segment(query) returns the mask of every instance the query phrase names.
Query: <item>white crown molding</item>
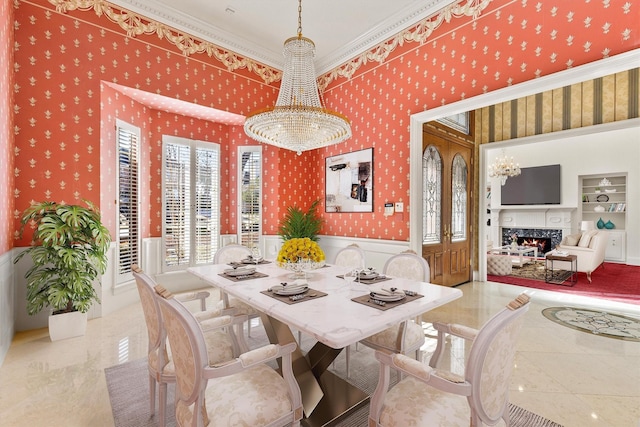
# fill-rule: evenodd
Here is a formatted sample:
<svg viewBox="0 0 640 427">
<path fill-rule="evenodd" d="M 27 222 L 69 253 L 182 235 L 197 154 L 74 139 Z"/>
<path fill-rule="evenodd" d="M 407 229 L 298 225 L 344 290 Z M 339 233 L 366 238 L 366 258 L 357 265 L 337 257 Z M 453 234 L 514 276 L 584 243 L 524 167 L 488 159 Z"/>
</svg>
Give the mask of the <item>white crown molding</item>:
<svg viewBox="0 0 640 427">
<path fill-rule="evenodd" d="M 282 51 L 272 51 L 229 32 L 185 13 L 176 8 L 151 0 L 110 0 L 111 3 L 154 20 L 238 54 L 262 63 L 278 70 L 282 70 L 283 62 Z M 316 74 L 320 75 L 342 64 L 392 37 L 396 34 L 421 20 L 429 17 L 455 0 L 430 0 L 423 2 L 414 2 L 398 12 L 392 15 L 356 39 L 346 44 L 340 49 L 331 53 L 325 57 L 316 59 Z"/>
<path fill-rule="evenodd" d="M 456 0 L 430 0 L 423 2 L 410 4 L 398 12 L 388 17 L 388 18 L 340 49 L 333 52 L 329 55 L 316 61 L 316 71 L 317 75 L 321 75 L 341 65 L 391 38 L 395 35 L 424 19 L 428 18 Z"/>
<path fill-rule="evenodd" d="M 262 47 L 243 38 L 184 13 L 177 9 L 149 0 L 110 0 L 111 3 L 167 25 L 193 36 L 212 43 L 220 47 L 262 63 L 278 70 L 282 70 L 283 60 L 282 52 L 275 52 L 266 50 Z"/>
</svg>

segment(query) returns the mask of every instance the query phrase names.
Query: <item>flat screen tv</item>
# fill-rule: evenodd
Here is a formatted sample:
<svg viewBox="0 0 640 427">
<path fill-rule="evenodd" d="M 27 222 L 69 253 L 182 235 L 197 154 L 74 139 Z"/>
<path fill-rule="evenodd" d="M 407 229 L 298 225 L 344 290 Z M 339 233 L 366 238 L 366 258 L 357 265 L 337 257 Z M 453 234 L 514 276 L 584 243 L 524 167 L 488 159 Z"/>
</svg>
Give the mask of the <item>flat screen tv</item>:
<svg viewBox="0 0 640 427">
<path fill-rule="evenodd" d="M 506 180 L 505 186 L 501 186 L 501 205 L 536 205 L 561 204 L 561 181 L 560 164 L 556 165 L 550 165 L 534 167 L 522 168 L 520 176 L 510 177 Z"/>
</svg>

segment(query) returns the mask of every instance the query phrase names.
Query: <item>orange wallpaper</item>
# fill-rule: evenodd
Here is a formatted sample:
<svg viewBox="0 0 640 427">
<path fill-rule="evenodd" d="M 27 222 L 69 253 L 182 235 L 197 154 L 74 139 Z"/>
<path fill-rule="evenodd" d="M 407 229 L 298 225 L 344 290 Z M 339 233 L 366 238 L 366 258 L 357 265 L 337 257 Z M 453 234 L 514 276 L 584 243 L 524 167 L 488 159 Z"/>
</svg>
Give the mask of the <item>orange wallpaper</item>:
<svg viewBox="0 0 640 427">
<path fill-rule="evenodd" d="M 326 234 L 408 240 L 408 213 L 387 218 L 381 215 L 384 201 L 404 201 L 409 208 L 409 118 L 411 114 L 637 48 L 640 42 L 637 30 L 639 14 L 636 2 L 557 0 L 549 1 L 495 0 L 476 18 L 450 16 L 432 31 L 425 31 L 426 25 L 410 28 L 391 41 L 390 48 L 374 50 L 362 67 L 347 64 L 322 81 L 327 83 L 327 107 L 345 113 L 352 121 L 354 137 L 348 142 L 301 155 L 264 146 L 265 208 L 263 215 L 265 234 L 275 234 L 280 214 L 291 203 L 304 207 L 324 193 L 324 157 L 374 147 L 374 214 L 324 213 Z M 116 97 L 99 84 L 103 80 L 240 114 L 275 103 L 277 84 L 266 85 L 256 68 L 244 67 L 230 72 L 220 60 L 200 53 L 185 58 L 171 43 L 154 35 L 127 36 L 121 27 L 93 10 L 59 13 L 45 0 L 16 3 L 15 22 L 16 117 L 15 189 L 10 186 L 8 193 L 15 194 L 15 210 L 22 211 L 33 200 L 101 200 L 103 210 L 111 209 L 109 186 L 113 183 L 107 128 L 117 116 L 134 117 L 146 126 L 144 137 L 149 145 L 149 235 L 159 235 L 158 143 L 162 132 L 226 140 L 222 155 L 224 169 L 222 232 L 235 232 L 236 146 L 251 143 L 239 127 L 207 124 L 174 114 L 149 111 L 121 98 L 107 118 L 101 110 L 106 99 Z M 8 194 L 0 194 L 1 200 L 12 200 Z"/>
<path fill-rule="evenodd" d="M 14 112 L 13 107 L 13 72 L 3 72 L 0 76 L 0 256 L 12 249 L 13 232 L 14 228 L 12 222 L 14 206 L 14 146 L 13 121 Z M 0 0 L 0 64 L 7 64 L 7 68 L 11 71 L 11 64 L 13 64 L 13 8 L 10 0 Z"/>
<path fill-rule="evenodd" d="M 46 1 L 20 3 L 16 11 L 16 78 L 19 88 L 17 92 L 16 143 L 19 149 L 16 155 L 16 209 L 21 212 L 33 201 L 50 200 L 78 203 L 83 199 L 99 201 L 105 222 L 113 233 L 115 229 L 115 142 L 114 133 L 115 119 L 120 118 L 142 128 L 144 185 L 143 206 L 149 207 L 149 217 L 142 225 L 142 236 L 159 236 L 161 228 L 160 217 L 160 197 L 161 137 L 163 133 L 221 143 L 223 176 L 228 176 L 235 145 L 250 142 L 242 132 L 230 143 L 228 126 L 147 108 L 100 83 L 111 82 L 228 111 L 245 112 L 276 100 L 278 89 L 261 83 L 258 77 L 247 78 L 248 71 L 230 72 L 217 61 L 202 55 L 195 59 L 185 57 L 172 46 L 156 37 L 146 36 L 132 39 L 107 20 L 97 19 L 93 13 L 78 12 L 66 14 L 56 13 Z M 235 231 L 235 200 L 224 207 L 222 233 Z M 225 185 L 222 194 L 223 200 L 231 198 L 225 193 L 233 187 Z M 28 237 L 14 241 L 17 246 L 28 244 Z M 11 233 L 19 227 L 16 221 Z"/>
<path fill-rule="evenodd" d="M 402 32 L 385 44 L 324 75 L 320 79 L 328 88 L 324 95 L 329 107 L 345 113 L 352 121 L 353 139 L 347 143 L 322 150 L 322 157 L 369 147 L 374 147 L 374 214 L 331 213 L 325 214 L 327 234 L 389 239 L 408 240 L 409 224 L 409 127 L 410 115 L 463 99 L 618 54 L 640 46 L 640 6 L 637 2 L 557 0 L 556 1 L 493 1 L 476 20 L 468 17 L 445 21 L 431 33 L 427 32 L 424 22 Z M 386 201 L 405 201 L 405 214 L 383 217 L 383 206 Z M 324 194 L 323 173 L 319 173 L 314 192 Z"/>
</svg>

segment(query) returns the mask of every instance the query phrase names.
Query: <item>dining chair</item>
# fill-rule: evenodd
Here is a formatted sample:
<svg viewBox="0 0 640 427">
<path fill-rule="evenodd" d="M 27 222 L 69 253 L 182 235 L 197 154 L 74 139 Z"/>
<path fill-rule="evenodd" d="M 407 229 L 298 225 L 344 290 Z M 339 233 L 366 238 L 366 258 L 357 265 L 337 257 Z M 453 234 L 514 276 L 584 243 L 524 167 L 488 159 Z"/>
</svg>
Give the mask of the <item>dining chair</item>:
<svg viewBox="0 0 640 427">
<path fill-rule="evenodd" d="M 352 244 L 339 250 L 336 254 L 334 262 L 334 265 L 342 267 L 349 267 L 354 269 L 358 268 L 360 269 L 364 269 L 366 265 L 365 262 L 365 252 L 356 244 Z"/>
<path fill-rule="evenodd" d="M 434 354 L 427 365 L 401 354 L 391 354 L 376 350 L 375 357 L 380 362 L 379 381 L 371 400 L 368 426 L 410 426 L 423 427 L 439 425 L 480 427 L 484 424 L 495 425 L 502 419 L 509 426 L 509 395 L 510 379 L 516 352 L 516 343 L 522 324 L 523 315 L 529 310 L 529 296 L 523 293 L 508 304 L 506 308 L 497 313 L 478 330 L 458 324 L 433 323 L 438 335 L 438 343 Z M 463 375 L 436 368 L 445 347 L 446 335 L 452 335 L 472 342 Z M 406 376 L 389 390 L 390 368 L 402 371 Z"/>
<path fill-rule="evenodd" d="M 168 383 L 175 383 L 175 371 L 170 350 L 167 346 L 166 331 L 157 300 L 155 288 L 158 286 L 152 278 L 144 273 L 138 266 L 134 265 L 132 269 L 140 298 L 147 329 L 148 341 L 148 361 L 150 400 L 151 415 L 155 413 L 156 385 L 159 389 L 158 397 L 159 403 L 159 425 L 164 426 L 166 422 L 166 411 L 167 387 Z M 236 355 L 246 351 L 248 347 L 242 337 L 236 339 L 233 329 L 233 325 L 246 321 L 246 316 L 235 317 L 229 316 L 229 310 L 222 310 L 217 309 L 195 313 L 201 325 L 207 345 L 209 359 L 213 362 L 221 362 L 232 359 Z M 225 326 L 227 330 L 220 329 Z"/>
<path fill-rule="evenodd" d="M 250 426 L 299 426 L 303 413 L 301 393 L 292 369 L 292 353 L 296 348 L 295 342 L 284 345 L 270 344 L 240 355 L 235 359 L 224 363 L 212 364 L 208 359 L 204 334 L 193 314 L 168 293 L 163 293 L 158 300 L 166 328 L 176 372 L 176 423 L 182 427 L 211 426 L 222 427 L 243 425 Z M 281 358 L 281 375 L 265 363 Z"/>
<path fill-rule="evenodd" d="M 230 243 L 230 244 L 223 246 L 216 251 L 213 260 L 214 264 L 228 264 L 234 262 L 240 262 L 252 255 L 251 249 L 246 246 L 235 243 Z M 251 337 L 251 320 L 260 317 L 260 312 L 251 306 L 240 301 L 224 292 L 221 292 L 221 299 L 224 308 L 235 308 L 237 315 L 247 315 L 249 319 L 247 323 L 247 333 L 248 337 Z"/>
<path fill-rule="evenodd" d="M 420 322 L 412 320 L 408 320 L 364 339 L 359 342 L 373 349 L 403 354 L 411 352 L 415 352 L 415 358 L 419 361 L 420 355 L 420 348 L 425 342 L 425 335 Z M 407 251 L 390 257 L 385 263 L 383 270 L 383 274 L 392 277 L 398 277 L 426 282 L 429 281 L 430 273 L 429 266 L 426 260 L 412 251 Z"/>
</svg>

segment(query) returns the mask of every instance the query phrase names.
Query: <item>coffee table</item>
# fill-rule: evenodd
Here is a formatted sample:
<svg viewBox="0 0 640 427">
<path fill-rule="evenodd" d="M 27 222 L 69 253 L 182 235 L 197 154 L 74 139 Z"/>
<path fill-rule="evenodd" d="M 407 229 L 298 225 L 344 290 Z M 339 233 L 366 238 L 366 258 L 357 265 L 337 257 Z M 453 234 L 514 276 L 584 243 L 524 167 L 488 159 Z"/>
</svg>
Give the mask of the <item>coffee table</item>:
<svg viewBox="0 0 640 427">
<path fill-rule="evenodd" d="M 489 252 L 498 253 L 504 253 L 512 255 L 517 255 L 517 258 L 512 258 L 512 263 L 516 266 L 521 267 L 527 263 L 532 262 L 529 258 L 525 259 L 524 255 L 531 253 L 533 262 L 537 259 L 538 253 L 538 246 L 518 246 L 514 247 L 510 245 L 506 245 L 501 247 L 493 248 L 489 249 Z"/>
<path fill-rule="evenodd" d="M 566 286 L 574 286 L 577 282 L 577 255 L 563 255 L 550 252 L 545 257 L 545 282 L 555 284 Z M 570 266 L 570 271 L 569 282 L 565 284 L 566 280 L 554 279 L 554 274 L 557 269 L 554 262 L 562 262 L 564 266 L 568 262 Z"/>
</svg>

